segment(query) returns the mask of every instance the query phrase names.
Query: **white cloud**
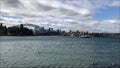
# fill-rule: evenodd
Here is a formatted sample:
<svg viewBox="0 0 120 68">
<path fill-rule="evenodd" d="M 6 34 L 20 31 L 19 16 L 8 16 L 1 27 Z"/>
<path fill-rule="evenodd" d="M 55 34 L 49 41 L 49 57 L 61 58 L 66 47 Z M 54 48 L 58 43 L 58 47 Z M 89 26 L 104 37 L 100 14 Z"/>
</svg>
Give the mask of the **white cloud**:
<svg viewBox="0 0 120 68">
<path fill-rule="evenodd" d="M 120 7 L 120 1 L 118 0 L 113 2 L 109 5 L 115 7 Z"/>
<path fill-rule="evenodd" d="M 97 29 L 102 31 L 103 32 L 111 32 L 112 34 L 112 32 L 116 33 L 120 33 L 120 20 L 106 20 L 101 22 L 100 22 Z"/>
<path fill-rule="evenodd" d="M 70 0 L 63 0 L 65 1 L 57 0 L 51 0 L 53 1 L 47 0 L 0 0 L 1 2 L 1 11 L 0 9 L 1 15 L 12 16 L 18 16 L 23 18 L 18 20 L 14 18 L 9 18 L 1 16 L 0 17 L 0 21 L 4 23 L 11 24 L 28 23 L 36 24 L 41 26 L 52 27 L 66 30 L 73 29 L 71 30 L 76 30 L 93 31 L 115 32 L 119 32 L 118 29 L 119 31 L 118 25 L 115 25 L 120 23 L 118 20 L 108 20 L 100 22 L 96 20 L 94 20 L 93 16 L 92 18 L 92 14 L 96 13 L 98 9 L 103 9 L 109 7 L 118 7 L 119 5 L 118 0 Z M 115 27 L 116 26 L 118 27 Z"/>
</svg>

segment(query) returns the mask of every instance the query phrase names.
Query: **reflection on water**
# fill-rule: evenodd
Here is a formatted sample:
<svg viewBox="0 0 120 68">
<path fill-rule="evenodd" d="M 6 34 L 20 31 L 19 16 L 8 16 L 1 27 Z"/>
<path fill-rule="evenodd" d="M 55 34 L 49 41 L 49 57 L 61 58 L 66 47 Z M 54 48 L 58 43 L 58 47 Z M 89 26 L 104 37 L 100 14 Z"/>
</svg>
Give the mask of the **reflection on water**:
<svg viewBox="0 0 120 68">
<path fill-rule="evenodd" d="M 34 68 L 32 67 L 38 68 L 42 68 L 40 67 L 47 68 L 85 68 L 119 68 L 120 66 L 120 47 L 119 43 L 120 39 L 116 38 L 83 38 L 75 37 L 49 36 L 23 37 L 9 37 L 5 36 L 7 37 L 0 37 L 0 67 L 9 68 L 23 68 L 21 67 L 28 68 Z"/>
</svg>

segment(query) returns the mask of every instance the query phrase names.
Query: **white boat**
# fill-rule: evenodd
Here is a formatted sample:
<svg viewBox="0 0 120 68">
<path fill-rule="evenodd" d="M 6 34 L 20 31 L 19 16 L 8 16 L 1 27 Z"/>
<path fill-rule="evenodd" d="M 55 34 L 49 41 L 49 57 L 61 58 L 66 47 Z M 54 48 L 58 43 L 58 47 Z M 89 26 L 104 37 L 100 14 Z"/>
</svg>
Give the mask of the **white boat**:
<svg viewBox="0 0 120 68">
<path fill-rule="evenodd" d="M 92 38 L 92 36 L 88 35 L 83 35 L 79 37 L 83 38 Z"/>
</svg>

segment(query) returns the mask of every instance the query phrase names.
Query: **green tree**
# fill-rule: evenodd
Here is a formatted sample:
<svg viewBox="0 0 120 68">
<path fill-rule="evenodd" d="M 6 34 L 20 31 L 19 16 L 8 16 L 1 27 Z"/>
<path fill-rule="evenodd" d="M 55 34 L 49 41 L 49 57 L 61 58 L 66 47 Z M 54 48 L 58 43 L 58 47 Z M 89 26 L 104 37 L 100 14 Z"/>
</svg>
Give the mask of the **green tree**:
<svg viewBox="0 0 120 68">
<path fill-rule="evenodd" d="M 0 36 L 3 35 L 7 35 L 7 29 L 5 25 L 4 27 L 2 23 L 1 23 L 0 24 Z"/>
<path fill-rule="evenodd" d="M 19 28 L 17 27 L 9 27 L 8 30 L 8 35 L 16 36 L 20 35 L 19 30 Z"/>
</svg>

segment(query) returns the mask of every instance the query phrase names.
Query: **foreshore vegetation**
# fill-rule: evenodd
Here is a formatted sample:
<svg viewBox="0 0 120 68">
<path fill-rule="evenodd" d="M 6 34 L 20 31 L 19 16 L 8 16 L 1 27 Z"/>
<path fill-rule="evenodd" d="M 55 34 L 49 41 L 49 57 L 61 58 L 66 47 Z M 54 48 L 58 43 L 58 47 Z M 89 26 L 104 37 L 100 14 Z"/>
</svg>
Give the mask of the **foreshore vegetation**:
<svg viewBox="0 0 120 68">
<path fill-rule="evenodd" d="M 120 33 L 97 33 L 93 32 L 81 31 L 73 31 L 69 30 L 69 32 L 59 30 L 55 30 L 52 28 L 46 29 L 43 27 L 35 27 L 34 29 L 30 29 L 26 27 L 25 28 L 23 24 L 18 25 L 20 26 L 16 26 L 8 27 L 2 25 L 4 24 L 0 23 L 0 36 L 83 36 L 88 35 L 92 37 L 113 37 L 120 38 Z"/>
</svg>

